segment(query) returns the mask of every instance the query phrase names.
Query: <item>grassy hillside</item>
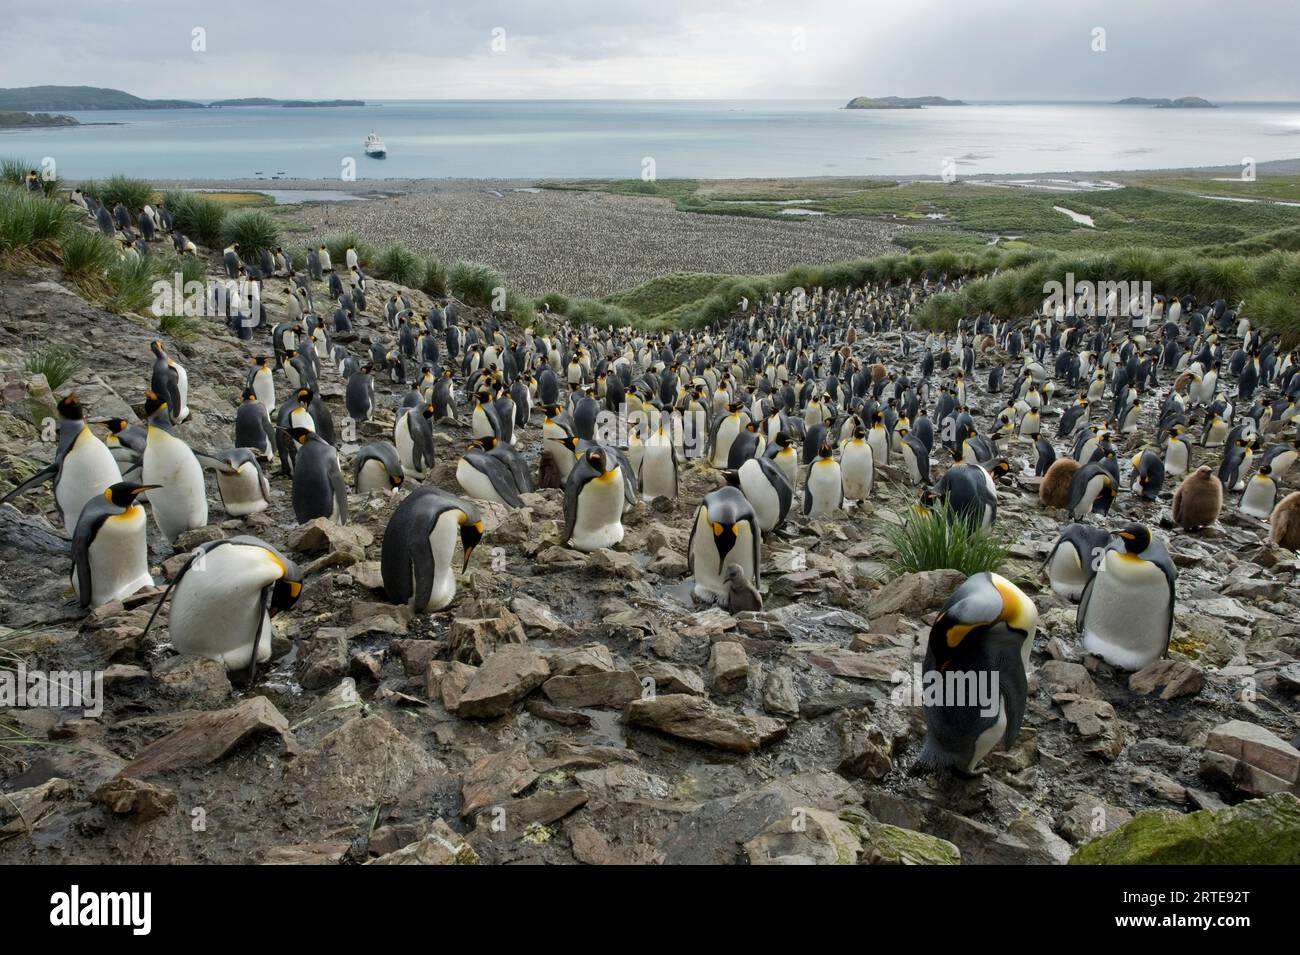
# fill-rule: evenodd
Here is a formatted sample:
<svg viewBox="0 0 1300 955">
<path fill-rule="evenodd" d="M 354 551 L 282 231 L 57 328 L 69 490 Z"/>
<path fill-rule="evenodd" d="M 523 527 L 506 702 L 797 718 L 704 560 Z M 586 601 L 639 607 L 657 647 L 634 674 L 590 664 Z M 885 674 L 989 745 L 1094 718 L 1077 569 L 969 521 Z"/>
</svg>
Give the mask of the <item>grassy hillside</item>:
<svg viewBox="0 0 1300 955">
<path fill-rule="evenodd" d="M 1061 196 L 969 186 L 959 189 L 932 183 L 860 187 L 818 182 L 822 198 L 800 197 L 829 207 L 922 210 L 938 204 L 962 226 L 917 231 L 917 239 L 932 241 L 934 235 L 966 239 L 968 246 L 927 249 L 917 240 L 912 253 L 822 266 L 799 266 L 779 275 L 667 274 L 601 301 L 551 294 L 534 300 L 508 292 L 506 312 L 517 323 L 532 324 L 542 306 L 577 323 L 636 325 L 650 330 L 703 326 L 732 317 L 739 301 L 798 286 L 843 288 L 920 279 L 963 280 L 959 290 L 930 297 L 919 318 L 926 327 L 952 328 L 960 318 L 987 310 L 1009 319 L 1029 315 L 1040 307 L 1046 284 L 1072 273 L 1076 280 L 1150 282 L 1154 293 L 1245 302 L 1245 314 L 1259 325 L 1282 336 L 1286 345 L 1300 344 L 1300 218 L 1292 207 L 1219 202 L 1142 186 L 1070 197 L 1071 210 L 1093 216 L 1097 229 L 1081 229 L 1051 207 Z M 40 197 L 18 187 L 28 163 L 0 160 L 0 268 L 45 263 L 61 266 L 71 279 L 115 310 L 133 310 L 146 294 L 155 271 L 178 267 L 174 261 L 143 262 L 134 271 L 120 267 L 112 244 L 81 227 L 81 217 L 65 199 Z M 464 262 L 445 265 L 396 246 L 375 251 L 347 235 L 328 242 L 336 259 L 348 244 L 356 244 L 367 271 L 441 295 L 446 291 L 471 304 L 484 305 L 504 282 L 490 267 Z M 257 208 L 241 208 L 240 197 L 171 192 L 165 197 L 180 229 L 211 248 L 233 240 L 250 249 L 274 246 L 283 240 L 278 220 Z M 119 176 L 86 187 L 88 192 L 136 208 L 156 195 L 150 183 Z M 767 194 L 778 191 L 751 183 L 721 186 L 679 181 L 673 184 L 641 183 L 685 198 Z M 969 227 L 1015 221 L 1025 239 L 992 247 Z M 1067 244 L 1093 232 L 1104 237 L 1098 245 L 1076 249 Z"/>
<path fill-rule="evenodd" d="M 146 100 L 116 89 L 84 86 L 36 86 L 30 87 L 0 89 L 0 110 L 20 110 L 27 111 L 60 110 L 82 111 L 181 108 L 204 108 L 202 104 L 179 100 Z"/>
</svg>

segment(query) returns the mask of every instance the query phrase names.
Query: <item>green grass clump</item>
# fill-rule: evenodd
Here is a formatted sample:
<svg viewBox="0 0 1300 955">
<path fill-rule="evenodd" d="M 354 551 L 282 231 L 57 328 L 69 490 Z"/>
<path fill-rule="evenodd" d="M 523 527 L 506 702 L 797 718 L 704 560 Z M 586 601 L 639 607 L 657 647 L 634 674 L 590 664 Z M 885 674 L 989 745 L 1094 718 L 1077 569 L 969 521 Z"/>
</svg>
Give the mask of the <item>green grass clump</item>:
<svg viewBox="0 0 1300 955">
<path fill-rule="evenodd" d="M 151 306 L 154 300 L 153 285 L 158 276 L 155 266 L 149 259 L 128 256 L 120 259 L 109 268 L 106 274 L 106 288 L 101 298 L 103 306 L 116 314 L 142 313 Z"/>
<path fill-rule="evenodd" d="M 560 315 L 567 315 L 571 306 L 571 302 L 569 297 L 557 292 L 551 292 L 537 299 L 536 305 L 539 310 L 544 303 L 549 309 L 550 313 Z"/>
<path fill-rule="evenodd" d="M 76 213 L 68 203 L 50 199 L 22 188 L 3 186 L 0 190 L 0 261 L 16 266 L 51 260 L 57 256 L 59 244 L 75 221 Z"/>
<path fill-rule="evenodd" d="M 696 301 L 712 293 L 721 281 L 729 277 L 725 274 L 709 273 L 670 273 L 650 280 L 627 291 L 608 296 L 605 300 L 611 304 L 621 306 L 648 318 L 663 314 L 683 304 Z"/>
<path fill-rule="evenodd" d="M 218 247 L 221 241 L 228 209 L 225 204 L 203 196 L 178 190 L 166 193 L 164 200 L 173 217 L 174 228 L 195 242 L 213 248 Z"/>
<path fill-rule="evenodd" d="M 101 182 L 92 180 L 82 184 L 82 192 L 96 198 L 111 211 L 119 202 L 134 216 L 142 210 L 143 206 L 150 203 L 153 199 L 154 191 L 152 184 L 145 180 L 133 178 L 122 175 L 115 175 Z"/>
<path fill-rule="evenodd" d="M 27 357 L 24 366 L 28 373 L 44 375 L 51 390 L 57 390 L 81 368 L 81 362 L 72 352 L 62 346 L 52 345 L 38 349 Z"/>
<path fill-rule="evenodd" d="M 418 285 L 420 289 L 431 296 L 442 297 L 446 296 L 449 288 L 449 275 L 447 267 L 441 262 L 432 258 L 425 260 L 424 274 Z"/>
<path fill-rule="evenodd" d="M 460 262 L 453 265 L 449 272 L 449 288 L 457 298 L 469 305 L 491 308 L 497 289 L 504 288 L 504 280 L 499 274 L 487 266 L 473 263 Z"/>
<path fill-rule="evenodd" d="M 346 272 L 346 250 L 350 247 L 356 251 L 360 267 L 364 269 L 371 265 L 376 257 L 374 247 L 353 233 L 345 233 L 329 237 L 324 241 L 335 269 L 341 272 Z"/>
<path fill-rule="evenodd" d="M 423 283 L 427 269 L 427 264 L 420 256 L 400 245 L 392 245 L 382 251 L 373 265 L 378 276 L 406 287 L 417 288 Z"/>
<path fill-rule="evenodd" d="M 182 314 L 167 314 L 159 317 L 159 331 L 176 339 L 189 339 L 198 335 L 201 325 L 200 321 Z"/>
<path fill-rule="evenodd" d="M 222 230 L 222 240 L 224 245 L 239 244 L 241 257 L 249 261 L 254 261 L 261 250 L 273 250 L 280 243 L 281 235 L 279 222 L 272 215 L 260 210 L 244 210 L 229 215 L 225 218 Z"/>
<path fill-rule="evenodd" d="M 107 272 L 120 257 L 116 244 L 98 232 L 79 228 L 72 228 L 60 243 L 60 256 L 64 272 L 78 284 L 88 288 L 102 283 Z"/>
<path fill-rule="evenodd" d="M 910 509 L 902 525 L 890 531 L 887 536 L 897 552 L 887 563 L 890 569 L 896 574 L 942 569 L 956 569 L 968 575 L 999 569 L 1006 559 L 1007 551 L 990 533 L 955 512 L 945 503 L 930 509 Z"/>
</svg>

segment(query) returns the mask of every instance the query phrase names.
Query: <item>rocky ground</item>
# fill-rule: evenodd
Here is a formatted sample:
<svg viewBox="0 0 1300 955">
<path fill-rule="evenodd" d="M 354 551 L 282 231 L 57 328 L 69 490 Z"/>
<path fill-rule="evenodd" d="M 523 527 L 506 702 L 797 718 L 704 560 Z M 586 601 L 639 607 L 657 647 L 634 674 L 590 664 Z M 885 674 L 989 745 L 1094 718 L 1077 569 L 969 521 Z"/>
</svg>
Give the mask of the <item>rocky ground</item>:
<svg viewBox="0 0 1300 955">
<path fill-rule="evenodd" d="M 553 292 L 601 298 L 672 271 L 773 274 L 801 264 L 825 264 L 901 251 L 890 240 L 906 227 L 862 219 L 791 217 L 792 222 L 678 212 L 669 200 L 594 192 L 536 190 L 524 185 L 478 183 L 473 188 L 450 185 L 389 198 L 305 205 L 292 217 L 312 230 L 302 241 L 312 243 L 348 231 L 379 247 L 395 243 L 446 262 L 482 262 L 501 272 L 510 288 L 528 296 Z"/>
<path fill-rule="evenodd" d="M 1130 677 L 1080 654 L 1072 607 L 1054 596 L 1037 570 L 1061 523 L 1038 504 L 1027 447 L 1012 454 L 1015 476 L 1000 489 L 998 528 L 1012 546 L 1006 573 L 1033 597 L 1041 614 L 1026 720 L 1015 750 L 991 757 L 989 773 L 973 781 L 906 776 L 925 729 L 921 713 L 896 682 L 920 663 L 930 622 L 962 575 L 944 570 L 889 579 L 887 532 L 914 497 L 888 470 L 871 503 L 823 521 L 798 519 L 764 542 L 765 610 L 736 615 L 692 604 L 684 554 L 693 509 L 720 478 L 702 466 L 687 468 L 678 501 L 635 506 L 620 548 L 588 556 L 560 547 L 561 493 L 541 490 L 513 512 L 485 506 L 487 533 L 449 610 L 416 617 L 384 600 L 378 568 L 381 535 L 395 501 L 352 497 L 353 524 L 295 527 L 285 478 L 273 478 L 273 508 L 248 520 L 225 520 L 212 486 L 212 525 L 184 536 L 181 550 L 216 536 L 251 532 L 292 554 L 308 571 L 301 601 L 276 619 L 275 661 L 251 689 L 212 662 L 176 655 L 162 626 L 141 636 L 153 601 L 147 592 L 84 616 L 71 599 L 67 545 L 50 524 L 50 495 L 30 496 L 0 510 L 0 652 L 35 669 L 105 669 L 106 701 L 102 716 L 39 708 L 0 709 L 0 862 L 513 862 L 584 863 L 884 862 L 1065 863 L 1078 846 L 1148 809 L 1215 810 L 1255 795 L 1296 788 L 1300 631 L 1295 555 L 1269 548 L 1264 524 L 1232 515 L 1195 536 L 1168 528 L 1167 508 L 1121 494 L 1109 523 L 1133 517 L 1159 524 L 1181 573 L 1171 658 Z M 103 313 L 46 276 L 0 276 L 0 490 L 52 457 L 38 423 L 53 410 L 48 385 L 23 371 L 23 357 L 52 340 L 71 347 L 85 366 L 58 394 L 74 389 L 92 414 L 137 418 L 149 374 L 154 321 Z M 195 447 L 228 447 L 239 389 L 252 351 L 219 329 L 189 341 L 163 341 L 189 372 L 192 418 L 180 432 Z M 455 492 L 454 457 L 468 431 L 441 427 L 433 482 Z M 160 585 L 185 561 L 150 528 L 151 559 Z M 1299 832 L 1289 796 L 1252 804 Z M 342 382 L 327 372 L 323 396 L 342 420 Z M 361 427 L 360 440 L 389 433 L 390 402 L 377 422 Z M 1004 401 L 977 391 L 972 401 L 988 416 Z M 526 434 L 529 461 L 536 464 L 539 417 Z M 265 294 L 278 321 L 283 282 Z M 885 335 L 879 347 L 897 356 L 898 335 Z"/>
</svg>

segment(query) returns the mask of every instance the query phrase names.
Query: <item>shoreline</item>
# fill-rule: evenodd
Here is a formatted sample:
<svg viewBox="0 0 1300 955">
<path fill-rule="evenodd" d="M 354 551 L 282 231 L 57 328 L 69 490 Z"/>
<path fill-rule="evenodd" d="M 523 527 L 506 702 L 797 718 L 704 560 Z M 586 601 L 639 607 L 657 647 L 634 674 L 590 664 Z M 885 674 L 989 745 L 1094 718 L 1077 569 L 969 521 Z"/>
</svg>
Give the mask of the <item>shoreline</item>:
<svg viewBox="0 0 1300 955">
<path fill-rule="evenodd" d="M 252 191 L 281 190 L 379 193 L 375 198 L 388 198 L 405 193 L 438 191 L 455 192 L 536 188 L 542 182 L 587 183 L 609 181 L 609 177 L 571 177 L 468 178 L 462 177 L 369 177 L 347 182 L 332 177 L 320 178 L 285 177 L 277 179 L 255 178 L 158 178 L 150 180 L 160 189 L 176 188 L 203 191 Z M 1069 179 L 1092 180 L 1116 176 L 1131 177 L 1240 172 L 1240 165 L 1220 165 L 1131 169 L 1025 171 L 1009 173 L 977 173 L 958 177 L 958 181 L 973 179 L 1006 182 L 1022 179 Z M 684 180 L 707 183 L 776 181 L 792 183 L 807 182 L 827 183 L 857 181 L 907 181 L 940 182 L 941 176 L 921 173 L 910 175 L 796 176 L 765 176 L 726 178 L 666 177 L 662 181 Z M 1284 175 L 1300 173 L 1300 157 L 1266 161 L 1256 164 L 1257 175 Z"/>
</svg>

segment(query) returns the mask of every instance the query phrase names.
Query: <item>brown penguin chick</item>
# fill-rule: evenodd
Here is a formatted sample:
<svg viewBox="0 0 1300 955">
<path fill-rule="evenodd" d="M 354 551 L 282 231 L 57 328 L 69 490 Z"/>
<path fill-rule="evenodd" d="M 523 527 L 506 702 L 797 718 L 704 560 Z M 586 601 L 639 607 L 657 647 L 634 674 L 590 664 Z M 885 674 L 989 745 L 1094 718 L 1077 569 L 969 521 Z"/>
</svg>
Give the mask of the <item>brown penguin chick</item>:
<svg viewBox="0 0 1300 955">
<path fill-rule="evenodd" d="M 1222 485 L 1210 466 L 1204 464 L 1184 479 L 1175 492 L 1170 513 L 1175 523 L 1188 530 L 1195 530 L 1209 525 L 1218 519 L 1222 507 L 1223 497 Z"/>
<path fill-rule="evenodd" d="M 727 587 L 726 609 L 732 614 L 744 611 L 756 611 L 762 608 L 762 596 L 752 585 L 739 565 L 729 564 L 724 574 L 724 582 Z"/>
<path fill-rule="evenodd" d="M 873 383 L 878 383 L 886 379 L 888 375 L 888 367 L 881 363 L 876 363 L 871 366 L 871 374 Z"/>
<path fill-rule="evenodd" d="M 1276 505 L 1269 518 L 1270 528 L 1270 538 L 1273 544 L 1293 551 L 1300 550 L 1300 490 L 1289 494 Z"/>
<path fill-rule="evenodd" d="M 1047 507 L 1060 508 L 1068 508 L 1071 483 L 1075 473 L 1081 466 L 1079 462 L 1071 458 L 1062 457 L 1053 462 L 1042 479 L 1039 488 L 1040 501 Z"/>
</svg>

